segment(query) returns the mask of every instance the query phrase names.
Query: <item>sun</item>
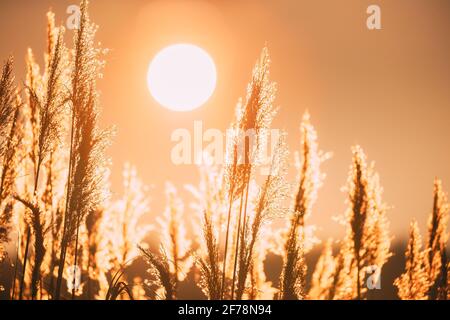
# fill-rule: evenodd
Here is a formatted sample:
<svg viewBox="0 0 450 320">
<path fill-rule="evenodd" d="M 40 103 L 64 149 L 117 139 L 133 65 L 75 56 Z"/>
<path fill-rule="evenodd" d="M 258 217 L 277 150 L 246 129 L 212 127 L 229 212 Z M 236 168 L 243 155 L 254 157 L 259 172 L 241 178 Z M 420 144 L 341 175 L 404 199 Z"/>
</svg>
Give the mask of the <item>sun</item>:
<svg viewBox="0 0 450 320">
<path fill-rule="evenodd" d="M 206 103 L 214 93 L 217 81 L 217 73 L 215 64 L 212 58 L 206 51 L 199 47 L 191 44 L 176 44 L 165 48 L 159 52 L 151 62 L 148 70 L 147 83 L 151 94 L 158 103 L 170 110 L 183 112 L 197 109 Z"/>
</svg>

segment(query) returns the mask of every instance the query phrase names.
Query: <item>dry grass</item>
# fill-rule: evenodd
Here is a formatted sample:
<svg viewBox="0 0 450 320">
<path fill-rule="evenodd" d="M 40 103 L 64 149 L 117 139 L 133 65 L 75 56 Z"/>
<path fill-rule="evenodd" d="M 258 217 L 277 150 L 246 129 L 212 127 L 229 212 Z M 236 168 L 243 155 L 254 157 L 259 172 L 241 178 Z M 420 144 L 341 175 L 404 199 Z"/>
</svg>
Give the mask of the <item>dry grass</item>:
<svg viewBox="0 0 450 320">
<path fill-rule="evenodd" d="M 99 57 L 101 51 L 94 46 L 94 38 L 97 27 L 89 19 L 87 8 L 88 2 L 82 0 L 81 9 L 80 26 L 76 33 L 74 46 L 75 50 L 74 64 L 71 78 L 72 90 L 70 95 L 71 115 L 69 165 L 67 187 L 66 206 L 64 219 L 61 252 L 58 270 L 58 275 L 55 293 L 55 298 L 59 299 L 67 250 L 70 243 L 75 240 L 75 250 L 74 265 L 77 267 L 79 231 L 83 220 L 90 211 L 97 208 L 103 200 L 103 184 L 105 161 L 103 152 L 109 138 L 108 132 L 100 130 L 98 126 L 99 109 L 98 102 L 98 94 L 96 90 L 96 80 L 100 73 L 103 64 Z M 72 292 L 72 299 L 76 293 Z"/>
<path fill-rule="evenodd" d="M 247 287 L 247 281 L 251 267 L 253 267 L 255 246 L 260 236 L 261 229 L 264 223 L 268 222 L 275 217 L 280 216 L 283 212 L 282 203 L 287 195 L 287 185 L 285 179 L 287 164 L 287 158 L 288 152 L 285 140 L 285 136 L 282 136 L 279 141 L 275 149 L 275 153 L 273 157 L 269 174 L 259 192 L 252 221 L 244 220 L 244 231 L 241 239 L 239 257 L 239 264 L 237 285 L 236 298 L 241 300 Z"/>
<path fill-rule="evenodd" d="M 304 299 L 306 295 L 305 290 L 306 265 L 304 260 L 305 242 L 305 219 L 311 214 L 313 205 L 317 198 L 317 194 L 318 190 L 322 184 L 324 177 L 320 170 L 320 165 L 329 155 L 318 150 L 317 134 L 310 122 L 310 117 L 307 112 L 303 118 L 301 126 L 301 162 L 299 166 L 299 182 L 290 219 L 290 223 L 289 230 L 286 237 L 284 252 L 284 260 L 279 298 L 285 300 L 293 300 Z"/>
<path fill-rule="evenodd" d="M 204 238 L 203 240 L 206 245 L 207 258 L 205 259 L 200 258 L 198 262 L 200 266 L 201 278 L 201 286 L 206 296 L 211 300 L 217 300 L 221 299 L 221 278 L 219 262 L 219 252 L 218 243 L 214 233 L 213 224 L 211 217 L 211 213 L 205 211 L 204 215 L 203 230 Z"/>
<path fill-rule="evenodd" d="M 396 279 L 395 284 L 397 286 L 399 297 L 404 300 L 422 300 L 426 299 L 429 286 L 429 282 L 425 257 L 425 252 L 422 251 L 422 241 L 418 225 L 415 220 L 411 225 L 410 236 L 407 248 L 405 253 L 406 261 L 405 272 L 400 277 Z"/>
<path fill-rule="evenodd" d="M 10 57 L 3 66 L 2 71 L 0 82 L 0 129 L 1 137 L 7 137 L 10 128 L 15 108 L 14 109 L 15 89 L 13 71 L 13 59 L 14 58 Z M 5 146 L 9 140 L 2 138 L 0 142 L 0 155 L 3 156 L 5 152 Z"/>
<path fill-rule="evenodd" d="M 449 206 L 446 195 L 442 189 L 442 182 L 437 178 L 434 183 L 433 205 L 433 209 L 429 219 L 427 250 L 427 258 L 430 286 L 428 294 L 430 299 L 439 299 L 446 300 L 448 296 L 448 262 L 446 254 L 446 247 L 448 235 L 447 229 L 448 223 L 448 216 Z"/>
<path fill-rule="evenodd" d="M 9 234 L 11 227 L 11 223 L 13 212 L 13 203 L 4 204 L 4 202 L 13 191 L 13 183 L 16 173 L 15 167 L 17 163 L 17 158 L 18 140 L 17 131 L 20 100 L 17 104 L 13 73 L 13 61 L 12 57 L 7 60 L 2 69 L 0 81 L 0 160 L 1 167 L 0 194 L 0 263 L 6 258 L 6 251 L 5 246 L 9 240 Z"/>
<path fill-rule="evenodd" d="M 405 272 L 394 282 L 398 289 L 398 294 L 401 299 L 412 300 L 447 300 L 449 296 L 449 288 L 448 273 L 449 265 L 446 250 L 448 233 L 447 232 L 448 215 L 449 207 L 446 194 L 442 191 L 442 183 L 439 179 L 435 179 L 433 195 L 433 208 L 429 218 L 428 235 L 428 239 L 426 247 L 422 251 L 422 242 L 420 232 L 416 221 L 411 224 L 410 239 L 405 253 L 406 259 Z"/>
<path fill-rule="evenodd" d="M 150 267 L 149 272 L 154 279 L 156 286 L 159 287 L 156 293 L 156 298 L 164 300 L 174 300 L 176 297 L 176 276 L 170 271 L 171 267 L 168 260 L 167 255 L 162 247 L 160 257 L 154 254 L 147 250 L 140 248 L 143 255 L 147 261 Z"/>
<path fill-rule="evenodd" d="M 328 240 L 318 261 L 315 268 L 312 278 L 311 288 L 308 294 L 308 298 L 315 300 L 326 300 L 330 298 L 332 288 L 335 287 L 334 278 L 333 276 L 335 271 L 337 261 L 334 259 L 332 250 L 333 240 Z"/>
</svg>

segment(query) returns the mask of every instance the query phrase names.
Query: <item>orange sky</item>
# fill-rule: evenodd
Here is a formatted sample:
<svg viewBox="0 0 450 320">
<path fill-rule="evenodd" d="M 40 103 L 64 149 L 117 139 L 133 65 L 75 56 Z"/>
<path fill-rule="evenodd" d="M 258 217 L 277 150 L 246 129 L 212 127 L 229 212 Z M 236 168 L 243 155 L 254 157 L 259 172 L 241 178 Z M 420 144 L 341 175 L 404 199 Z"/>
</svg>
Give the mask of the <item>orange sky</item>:
<svg viewBox="0 0 450 320">
<path fill-rule="evenodd" d="M 121 192 L 121 167 L 126 160 L 135 164 L 143 180 L 154 188 L 151 192 L 153 212 L 158 215 L 163 209 L 163 181 L 170 180 L 180 188 L 185 184 L 199 182 L 195 166 L 175 166 L 170 163 L 171 133 L 178 128 L 193 129 L 193 122 L 201 119 L 205 128 L 226 129 L 234 114 L 234 108 L 238 98 L 244 95 L 254 62 L 266 42 L 273 60 L 271 77 L 280 86 L 276 102 L 281 108 L 273 127 L 287 129 L 292 152 L 299 148 L 299 124 L 304 111 L 308 108 L 318 132 L 321 148 L 335 155 L 323 167 L 327 177 L 310 222 L 319 225 L 321 235 L 341 235 L 342 229 L 330 218 L 344 212 L 346 195 L 339 190 L 345 184 L 351 158 L 350 145 L 361 144 L 371 160 L 375 160 L 385 191 L 385 201 L 393 207 L 389 212 L 393 232 L 398 236 L 407 232 L 411 218 L 417 218 L 423 230 L 427 215 L 431 209 L 433 180 L 436 175 L 442 178 L 445 190 L 450 190 L 450 158 L 448 121 L 450 117 L 450 2 L 446 0 L 346 1 L 253 0 L 233 1 L 206 0 L 158 1 L 131 0 L 127 1 L 91 0 L 91 16 L 100 27 L 97 39 L 110 49 L 104 78 L 101 82 L 104 125 L 116 125 L 117 136 L 110 151 L 113 162 L 113 192 Z M 200 109 L 189 113 L 176 113 L 162 108 L 150 96 L 146 83 L 147 68 L 152 57 L 165 46 L 179 42 L 196 44 L 209 52 L 218 66 L 218 87 L 212 99 Z M 0 59 L 5 59 L 9 53 L 15 54 L 18 77 L 22 82 L 26 47 L 31 46 L 37 55 L 44 50 L 45 13 L 51 6 L 57 14 L 57 21 L 66 22 L 66 7 L 77 2 L 64 0 L 0 0 Z M 381 6 L 383 31 L 369 31 L 366 27 L 366 8 L 373 2 Z"/>
</svg>

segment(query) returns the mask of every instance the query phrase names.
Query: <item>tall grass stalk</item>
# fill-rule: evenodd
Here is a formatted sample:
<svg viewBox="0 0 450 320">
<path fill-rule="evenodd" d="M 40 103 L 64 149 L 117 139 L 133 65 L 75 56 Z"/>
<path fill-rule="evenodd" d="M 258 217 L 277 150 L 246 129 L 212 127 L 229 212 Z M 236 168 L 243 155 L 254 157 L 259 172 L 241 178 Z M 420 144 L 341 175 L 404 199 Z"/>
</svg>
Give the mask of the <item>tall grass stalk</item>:
<svg viewBox="0 0 450 320">
<path fill-rule="evenodd" d="M 311 214 L 313 205 L 317 198 L 317 193 L 323 182 L 324 176 L 320 170 L 321 163 L 327 159 L 330 155 L 326 154 L 319 150 L 317 140 L 317 134 L 314 128 L 310 122 L 310 117 L 307 111 L 303 117 L 300 129 L 301 133 L 301 161 L 299 165 L 299 181 L 290 220 L 289 230 L 285 242 L 283 267 L 282 271 L 279 298 L 285 300 L 305 299 L 305 288 L 306 266 L 304 259 L 305 241 L 305 218 Z"/>
<path fill-rule="evenodd" d="M 248 87 L 246 100 L 244 104 L 238 104 L 236 127 L 238 131 L 238 145 L 243 145 L 244 149 L 239 158 L 244 162 L 238 168 L 242 170 L 243 184 L 239 193 L 240 201 L 236 233 L 237 235 L 231 289 L 231 299 L 233 299 L 235 294 L 236 276 L 239 252 L 243 248 L 240 248 L 241 237 L 246 231 L 245 222 L 241 227 L 241 223 L 247 221 L 247 211 L 249 187 L 252 174 L 252 168 L 260 159 L 263 144 L 266 142 L 267 132 L 277 111 L 273 104 L 275 97 L 276 85 L 269 80 L 270 57 L 267 48 L 264 48 L 253 70 L 252 79 Z"/>
<path fill-rule="evenodd" d="M 441 181 L 436 178 L 434 183 L 433 202 L 433 208 L 430 216 L 428 225 L 427 256 L 427 260 L 430 286 L 428 294 L 430 300 L 434 300 L 441 299 L 446 300 L 448 295 L 448 264 L 446 250 L 448 235 L 447 231 L 449 206 L 447 196 L 443 190 Z"/>
<path fill-rule="evenodd" d="M 49 45 L 48 62 L 46 69 L 45 80 L 45 92 L 42 99 L 36 88 L 32 86 L 28 87 L 29 92 L 32 102 L 38 108 L 35 132 L 37 139 L 35 154 L 36 155 L 33 196 L 33 200 L 28 201 L 20 197 L 16 198 L 29 209 L 31 214 L 31 228 L 28 229 L 27 240 L 27 246 L 30 239 L 31 230 L 34 236 L 34 261 L 32 273 L 31 292 L 32 299 L 35 299 L 38 293 L 38 285 L 41 278 L 41 266 L 45 255 L 44 236 L 46 229 L 46 223 L 42 211 L 39 207 L 39 202 L 37 195 L 40 174 L 43 164 L 48 158 L 54 147 L 60 140 L 62 129 L 61 115 L 64 113 L 63 107 L 66 102 L 66 96 L 65 91 L 66 81 L 64 76 L 66 52 L 63 42 L 63 28 L 58 29 L 54 27 L 54 17 L 52 13 L 48 13 L 49 24 L 48 41 Z M 24 260 L 24 269 L 25 271 L 27 257 L 25 255 Z"/>
<path fill-rule="evenodd" d="M 284 215 L 284 209 L 282 205 L 287 196 L 289 188 L 285 180 L 285 176 L 287 171 L 287 157 L 289 153 L 287 148 L 285 135 L 282 135 L 275 148 L 272 159 L 270 171 L 260 191 L 258 196 L 254 215 L 250 224 L 250 218 L 243 223 L 249 225 L 249 232 L 243 232 L 241 239 L 240 248 L 237 281 L 236 299 L 241 301 L 247 287 L 247 280 L 252 267 L 254 257 L 255 247 L 260 235 L 261 228 L 267 222 L 274 218 Z"/>
<path fill-rule="evenodd" d="M 426 259 L 426 252 L 422 250 L 422 240 L 417 222 L 414 221 L 411 223 L 409 241 L 405 253 L 406 262 L 405 265 L 405 272 L 395 280 L 394 284 L 398 290 L 398 296 L 403 300 L 424 300 L 428 298 L 427 294 L 430 286 L 428 277 Z"/>
<path fill-rule="evenodd" d="M 109 140 L 110 133 L 99 129 L 98 124 L 99 109 L 98 104 L 98 95 L 96 89 L 96 79 L 100 74 L 103 64 L 99 59 L 100 50 L 95 48 L 94 39 L 97 27 L 90 20 L 88 14 L 88 0 L 83 0 L 81 4 L 81 11 L 80 24 L 75 36 L 75 44 L 74 63 L 72 71 L 72 84 L 70 101 L 71 107 L 70 149 L 66 199 L 66 206 L 64 218 L 60 257 L 58 269 L 58 275 L 55 292 L 55 299 L 59 299 L 61 290 L 63 273 L 68 246 L 75 239 L 74 258 L 74 272 L 78 261 L 78 243 L 79 229 L 83 220 L 90 210 L 95 210 L 104 197 L 102 187 L 104 175 L 105 160 L 103 151 Z M 74 290 L 72 296 L 76 295 Z"/>
<path fill-rule="evenodd" d="M 19 112 L 19 107 L 16 96 L 16 88 L 14 84 L 13 67 L 13 59 L 11 56 L 3 66 L 0 79 L 0 170 L 1 174 L 0 189 L 0 263 L 3 261 L 7 254 L 5 246 L 9 238 L 10 225 L 12 217 L 12 209 L 9 204 L 7 207 L 3 208 L 4 203 L 11 191 L 14 178 L 16 162 L 16 150 L 17 146 L 16 131 Z"/>
</svg>

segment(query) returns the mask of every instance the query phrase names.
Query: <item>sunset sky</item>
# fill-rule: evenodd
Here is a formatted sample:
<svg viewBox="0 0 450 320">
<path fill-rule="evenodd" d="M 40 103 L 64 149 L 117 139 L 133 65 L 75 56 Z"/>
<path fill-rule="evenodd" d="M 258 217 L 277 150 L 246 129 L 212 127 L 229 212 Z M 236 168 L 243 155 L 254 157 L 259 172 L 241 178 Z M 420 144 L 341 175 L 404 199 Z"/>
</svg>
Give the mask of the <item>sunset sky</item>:
<svg viewBox="0 0 450 320">
<path fill-rule="evenodd" d="M 249 0 L 235 1 L 201 0 L 165 1 L 136 0 L 122 1 L 92 0 L 90 7 L 92 19 L 100 26 L 97 39 L 111 52 L 106 56 L 107 64 L 100 86 L 103 111 L 102 122 L 105 126 L 115 125 L 117 133 L 111 148 L 113 193 L 121 193 L 121 170 L 126 161 L 134 164 L 145 183 L 154 187 L 150 190 L 152 215 L 160 215 L 164 206 L 164 182 L 171 181 L 181 190 L 185 184 L 197 184 L 199 179 L 196 166 L 175 166 L 171 161 L 171 132 L 183 127 L 193 131 L 194 121 L 203 121 L 203 127 L 225 130 L 233 119 L 236 102 L 245 95 L 252 68 L 262 48 L 267 44 L 272 58 L 271 77 L 278 85 L 277 105 L 281 108 L 272 127 L 288 130 L 291 152 L 299 149 L 299 126 L 303 113 L 308 109 L 318 133 L 321 150 L 333 152 L 333 158 L 324 164 L 323 169 L 327 176 L 310 222 L 319 226 L 319 236 L 340 236 L 344 230 L 331 218 L 344 212 L 346 196 L 340 189 L 345 185 L 351 159 L 350 146 L 360 144 L 375 163 L 385 191 L 384 199 L 392 207 L 388 214 L 393 233 L 399 238 L 407 233 L 411 219 L 417 218 L 423 231 L 432 205 L 433 180 L 435 176 L 442 178 L 445 190 L 450 191 L 450 132 L 448 124 L 450 117 L 450 2 L 446 0 L 349 1 Z M 149 65 L 154 56 L 165 47 L 178 43 L 191 43 L 203 48 L 214 59 L 217 70 L 217 88 L 211 99 L 199 109 L 186 113 L 179 113 L 163 108 L 150 96 L 146 78 Z M 19 84 L 24 80 L 24 59 L 27 47 L 32 47 L 41 64 L 45 45 L 46 11 L 51 8 L 56 12 L 56 21 L 64 24 L 68 17 L 66 7 L 77 2 L 66 0 L 0 0 L 0 59 L 5 60 L 9 54 L 14 54 Z M 367 30 L 367 6 L 378 3 L 382 14 L 382 30 Z M 290 178 L 293 182 L 296 174 L 292 168 Z M 67 41 L 74 31 L 67 30 Z M 181 191 L 182 195 L 189 200 L 187 191 Z"/>
</svg>

